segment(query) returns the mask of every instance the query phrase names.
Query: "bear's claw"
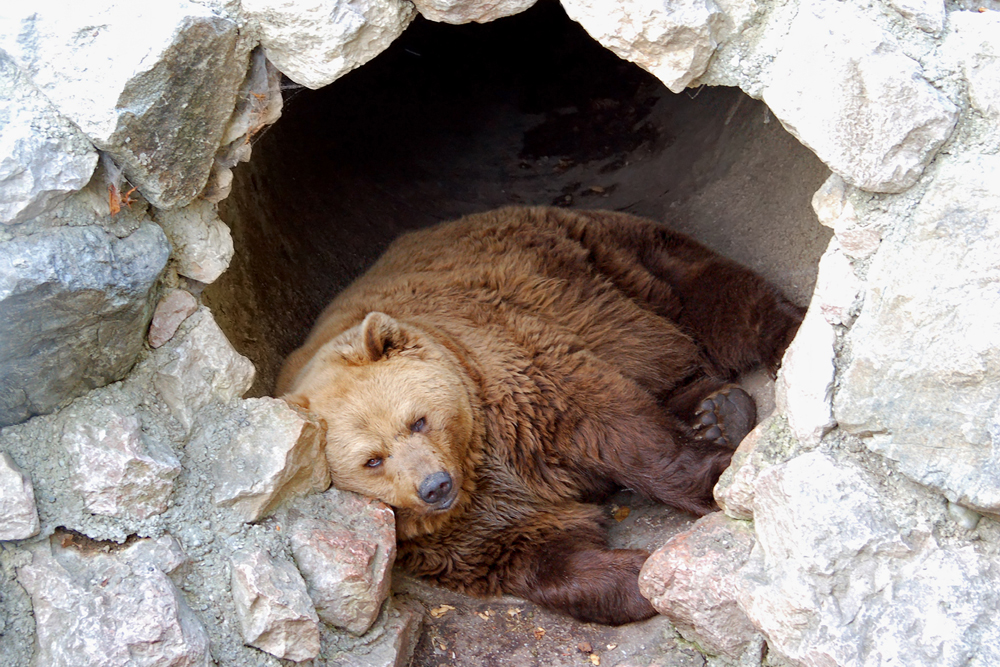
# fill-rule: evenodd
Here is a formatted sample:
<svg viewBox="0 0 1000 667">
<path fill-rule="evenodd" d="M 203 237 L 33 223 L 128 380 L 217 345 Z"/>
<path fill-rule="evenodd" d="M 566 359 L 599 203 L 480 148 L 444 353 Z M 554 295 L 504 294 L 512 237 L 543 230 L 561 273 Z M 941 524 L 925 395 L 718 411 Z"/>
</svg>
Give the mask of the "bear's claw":
<svg viewBox="0 0 1000 667">
<path fill-rule="evenodd" d="M 725 386 L 706 397 L 698 406 L 692 426 L 698 439 L 735 449 L 756 423 L 756 406 L 754 400 L 740 387 L 731 384 Z"/>
</svg>

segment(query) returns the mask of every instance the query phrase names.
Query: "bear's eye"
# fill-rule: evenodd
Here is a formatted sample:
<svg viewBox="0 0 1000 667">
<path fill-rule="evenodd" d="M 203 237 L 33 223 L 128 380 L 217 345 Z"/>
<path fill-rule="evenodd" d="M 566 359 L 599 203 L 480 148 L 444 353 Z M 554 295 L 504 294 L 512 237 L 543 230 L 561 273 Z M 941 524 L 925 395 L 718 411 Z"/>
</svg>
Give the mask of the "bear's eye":
<svg viewBox="0 0 1000 667">
<path fill-rule="evenodd" d="M 418 433 L 423 432 L 426 428 L 426 419 L 422 417 L 413 422 L 410 427 L 411 432 Z"/>
<path fill-rule="evenodd" d="M 384 459 L 380 457 L 374 457 L 365 462 L 365 467 L 372 468 L 376 468 L 382 465 Z"/>
</svg>

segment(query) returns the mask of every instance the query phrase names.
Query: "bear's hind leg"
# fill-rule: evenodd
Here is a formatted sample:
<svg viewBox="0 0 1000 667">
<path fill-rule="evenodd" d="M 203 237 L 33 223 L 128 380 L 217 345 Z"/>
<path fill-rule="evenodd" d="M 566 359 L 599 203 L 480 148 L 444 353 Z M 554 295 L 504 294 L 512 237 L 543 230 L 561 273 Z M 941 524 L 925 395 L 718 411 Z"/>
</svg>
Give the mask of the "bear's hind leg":
<svg viewBox="0 0 1000 667">
<path fill-rule="evenodd" d="M 639 572 L 649 554 L 645 551 L 622 549 L 609 549 L 603 542 L 579 538 L 571 534 L 561 534 L 534 545 L 533 549 L 523 554 L 513 576 L 509 592 L 551 609 L 567 614 L 581 621 L 617 625 L 648 619 L 656 614 L 655 608 L 640 594 L 638 583 Z"/>
</svg>

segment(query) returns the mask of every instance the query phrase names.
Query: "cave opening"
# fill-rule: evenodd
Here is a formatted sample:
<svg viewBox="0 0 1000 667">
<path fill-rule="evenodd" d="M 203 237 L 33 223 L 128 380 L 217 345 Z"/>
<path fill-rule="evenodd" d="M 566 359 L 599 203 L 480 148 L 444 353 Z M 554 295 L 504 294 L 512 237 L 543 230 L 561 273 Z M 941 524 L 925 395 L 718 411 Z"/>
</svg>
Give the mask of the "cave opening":
<svg viewBox="0 0 1000 667">
<path fill-rule="evenodd" d="M 252 161 L 236 169 L 231 196 L 220 204 L 220 215 L 232 230 L 236 253 L 228 271 L 205 291 L 205 301 L 236 348 L 255 363 L 258 377 L 249 395 L 269 394 L 284 356 L 302 342 L 317 315 L 335 293 L 364 271 L 395 236 L 409 230 L 512 203 L 617 210 L 660 220 L 761 273 L 802 306 L 810 299 L 818 262 L 831 234 L 817 223 L 809 201 L 830 171 L 780 126 L 764 104 L 733 88 L 704 87 L 673 94 L 651 75 L 600 46 L 554 2 L 542 2 L 526 12 L 487 24 L 444 25 L 419 18 L 379 57 L 321 90 L 289 90 L 281 120 L 255 140 Z"/>
</svg>

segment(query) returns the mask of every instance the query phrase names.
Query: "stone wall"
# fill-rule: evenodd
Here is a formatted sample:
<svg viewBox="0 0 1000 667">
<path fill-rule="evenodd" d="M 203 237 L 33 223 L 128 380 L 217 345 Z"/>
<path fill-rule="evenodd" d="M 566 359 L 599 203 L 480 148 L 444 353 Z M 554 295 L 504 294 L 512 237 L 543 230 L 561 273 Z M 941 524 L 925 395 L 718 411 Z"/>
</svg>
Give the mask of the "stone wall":
<svg viewBox="0 0 1000 667">
<path fill-rule="evenodd" d="M 329 489 L 318 425 L 274 398 L 241 398 L 253 382 L 253 364 L 238 354 L 200 299 L 233 258 L 231 231 L 217 215 L 239 161 L 250 160 L 254 138 L 282 113 L 281 73 L 310 89 L 325 86 L 383 51 L 418 14 L 442 22 L 488 21 L 522 11 L 534 2 L 177 0 L 133 6 L 44 0 L 8 10 L 0 20 L 0 585 L 0 663 L 14 665 L 277 665 L 279 658 L 322 665 L 406 663 L 422 612 L 404 597 L 387 598 L 387 576 L 395 554 L 391 515 L 383 506 Z M 834 173 L 813 196 L 815 214 L 832 232 L 804 326 L 788 352 L 778 382 L 778 412 L 749 435 L 716 491 L 723 510 L 667 544 L 643 570 L 643 589 L 684 635 L 718 663 L 830 666 L 1000 664 L 998 527 L 1000 511 L 1000 351 L 1000 4 L 957 1 L 683 0 L 668 3 L 564 0 L 565 11 L 610 51 L 647 69 L 673 91 L 716 85 L 736 86 L 757 99 Z"/>
</svg>

